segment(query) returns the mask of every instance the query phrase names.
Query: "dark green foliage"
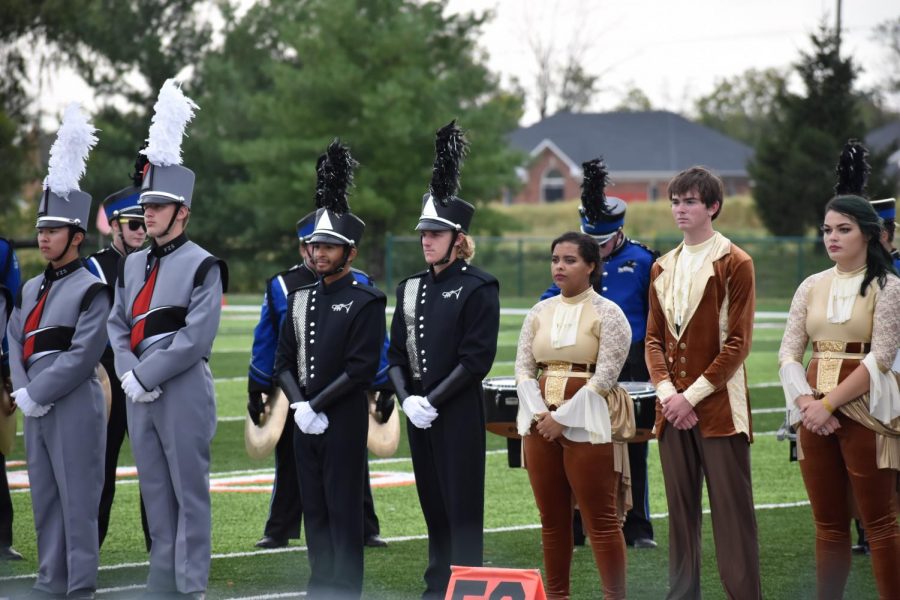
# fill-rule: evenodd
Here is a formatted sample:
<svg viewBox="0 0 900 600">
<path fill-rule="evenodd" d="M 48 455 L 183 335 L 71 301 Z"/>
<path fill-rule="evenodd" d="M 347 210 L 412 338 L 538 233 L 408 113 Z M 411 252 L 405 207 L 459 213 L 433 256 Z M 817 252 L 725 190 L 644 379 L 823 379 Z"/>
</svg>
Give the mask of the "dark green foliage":
<svg viewBox="0 0 900 600">
<path fill-rule="evenodd" d="M 776 97 L 775 112 L 769 117 L 773 126 L 770 134 L 762 138 L 756 148 L 756 156 L 748 168 L 755 182 L 753 194 L 766 227 L 775 235 L 803 235 L 822 222 L 824 206 L 833 195 L 833 187 L 836 181 L 835 165 L 845 142 L 851 138 L 863 139 L 866 132 L 859 108 L 859 96 L 852 89 L 858 68 L 851 58 L 841 57 L 839 49 L 839 37 L 832 31 L 823 27 L 811 36 L 812 52 L 802 54 L 796 70 L 803 83 L 804 91 L 801 96 L 784 90 Z M 879 181 L 882 161 L 870 159 L 873 167 L 872 181 Z"/>
<path fill-rule="evenodd" d="M 196 101 L 202 106 L 185 147 L 189 163 L 197 172 L 198 221 L 191 224 L 192 235 L 225 257 L 252 261 L 259 280 L 298 261 L 293 223 L 314 208 L 316 159 L 338 135 L 359 162 L 351 199 L 352 209 L 367 225 L 358 266 L 380 273 L 386 232 L 412 232 L 430 178 L 435 131 L 455 117 L 466 132 L 472 151 L 462 169 L 460 197 L 474 203 L 496 198 L 503 187 L 515 185 L 514 170 L 520 159 L 507 145 L 505 135 L 517 126 L 522 98 L 503 92 L 474 45 L 484 16 L 444 16 L 444 2 L 329 0 L 277 0 L 253 8 L 240 20 L 231 20 L 222 50 L 209 56 L 198 72 Z M 255 290 L 260 284 L 250 280 L 244 286 Z"/>
</svg>

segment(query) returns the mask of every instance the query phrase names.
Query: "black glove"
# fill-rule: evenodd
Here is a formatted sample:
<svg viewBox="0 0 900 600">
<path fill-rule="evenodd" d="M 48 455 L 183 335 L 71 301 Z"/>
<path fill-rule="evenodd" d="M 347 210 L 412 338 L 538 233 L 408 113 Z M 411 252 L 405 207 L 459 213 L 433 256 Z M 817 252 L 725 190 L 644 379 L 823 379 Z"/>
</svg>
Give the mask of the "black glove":
<svg viewBox="0 0 900 600">
<path fill-rule="evenodd" d="M 260 418 L 264 411 L 264 404 L 261 392 L 255 391 L 257 392 L 249 392 L 248 395 L 247 411 L 252 421 L 256 426 L 260 426 Z"/>
<path fill-rule="evenodd" d="M 437 408 L 444 402 L 455 396 L 475 380 L 462 365 L 457 365 L 452 372 L 432 389 L 429 393 L 424 395 L 433 407 Z"/>
<path fill-rule="evenodd" d="M 393 392 L 384 390 L 376 392 L 375 409 L 376 413 L 381 416 L 379 419 L 382 424 L 387 423 L 393 412 L 396 404 Z"/>
<path fill-rule="evenodd" d="M 405 369 L 397 364 L 388 368 L 388 378 L 397 395 L 397 399 L 402 403 L 410 394 L 411 396 L 407 383 L 407 379 Z"/>
</svg>

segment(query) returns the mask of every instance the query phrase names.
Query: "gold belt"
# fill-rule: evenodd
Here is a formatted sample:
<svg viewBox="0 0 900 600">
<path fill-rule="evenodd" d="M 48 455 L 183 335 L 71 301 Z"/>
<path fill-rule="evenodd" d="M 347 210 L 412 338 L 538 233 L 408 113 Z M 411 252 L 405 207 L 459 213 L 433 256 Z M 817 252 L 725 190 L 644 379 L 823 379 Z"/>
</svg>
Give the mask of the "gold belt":
<svg viewBox="0 0 900 600">
<path fill-rule="evenodd" d="M 817 368 L 816 387 L 822 394 L 827 394 L 837 387 L 839 380 L 843 360 L 860 360 L 864 359 L 871 346 L 864 342 L 847 342 L 835 340 L 821 340 L 813 343 L 813 352 L 811 358 L 819 361 Z"/>
<path fill-rule="evenodd" d="M 541 376 L 545 379 L 544 388 L 544 402 L 552 409 L 560 407 L 566 401 L 565 394 L 569 378 L 579 378 L 588 379 L 593 376 L 594 364 L 579 364 L 562 361 L 549 361 L 538 365 L 542 370 Z"/>
<path fill-rule="evenodd" d="M 822 352 L 812 352 L 811 359 L 828 360 L 846 359 L 861 360 L 865 359 L 866 354 L 839 352 L 824 351 Z"/>
</svg>

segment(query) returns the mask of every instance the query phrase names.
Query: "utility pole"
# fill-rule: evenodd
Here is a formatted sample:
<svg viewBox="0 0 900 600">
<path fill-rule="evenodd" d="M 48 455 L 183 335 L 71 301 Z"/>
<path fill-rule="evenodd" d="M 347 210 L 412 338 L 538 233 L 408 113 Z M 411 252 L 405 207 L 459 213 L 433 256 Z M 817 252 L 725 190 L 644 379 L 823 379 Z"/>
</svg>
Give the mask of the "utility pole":
<svg viewBox="0 0 900 600">
<path fill-rule="evenodd" d="M 836 35 L 838 56 L 840 52 L 841 30 L 841 22 L 842 4 L 842 0 L 836 0 Z"/>
</svg>

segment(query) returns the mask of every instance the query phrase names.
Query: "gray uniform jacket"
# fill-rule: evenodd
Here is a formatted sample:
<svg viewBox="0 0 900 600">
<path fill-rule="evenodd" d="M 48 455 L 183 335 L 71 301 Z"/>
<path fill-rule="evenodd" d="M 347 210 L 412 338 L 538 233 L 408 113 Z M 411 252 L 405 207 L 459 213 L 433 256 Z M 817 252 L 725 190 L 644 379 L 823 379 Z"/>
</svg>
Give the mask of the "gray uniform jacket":
<svg viewBox="0 0 900 600">
<path fill-rule="evenodd" d="M 97 530 L 98 506 L 102 487 L 106 429 L 106 408 L 101 386 L 94 370 L 106 345 L 106 323 L 110 308 L 109 289 L 84 268 L 80 258 L 58 269 L 48 268 L 45 273 L 26 282 L 22 288 L 9 321 L 10 368 L 14 389 L 25 388 L 33 401 L 53 408 L 43 417 L 25 417 L 25 442 L 38 545 L 39 567 L 36 589 L 56 594 L 95 588 L 99 558 Z"/>
</svg>

